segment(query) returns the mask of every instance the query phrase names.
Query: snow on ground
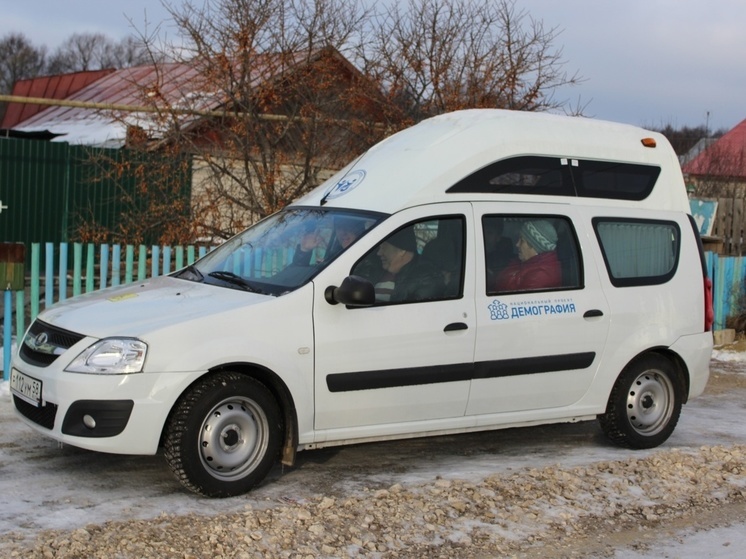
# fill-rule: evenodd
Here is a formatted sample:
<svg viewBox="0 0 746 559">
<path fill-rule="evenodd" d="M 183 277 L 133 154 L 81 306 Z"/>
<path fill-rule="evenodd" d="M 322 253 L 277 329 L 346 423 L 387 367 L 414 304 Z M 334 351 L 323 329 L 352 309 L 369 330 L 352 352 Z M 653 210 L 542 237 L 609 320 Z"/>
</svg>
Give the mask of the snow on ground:
<svg viewBox="0 0 746 559">
<path fill-rule="evenodd" d="M 420 491 L 438 479 L 480 481 L 492 475 L 560 465 L 569 468 L 607 461 L 629 461 L 629 452 L 603 443 L 591 424 L 564 425 L 505 431 L 498 435 L 481 434 L 456 437 L 363 445 L 302 453 L 303 461 L 299 467 L 273 473 L 269 482 L 247 496 L 222 500 L 207 500 L 184 492 L 169 472 L 162 457 L 132 457 L 93 453 L 57 444 L 26 427 L 13 414 L 8 382 L 0 382 L 0 492 L 3 504 L 0 508 L 0 535 L 17 534 L 20 539 L 47 530 L 75 530 L 90 524 L 99 525 L 111 520 L 154 519 L 164 514 L 175 515 L 237 513 L 281 503 L 302 503 L 328 491 L 338 493 L 366 491 L 368 487 L 404 486 Z M 746 444 L 746 390 L 707 393 L 685 405 L 678 427 L 665 447 L 694 453 L 702 446 Z M 665 539 L 636 549 L 628 547 L 617 550 L 613 559 L 642 559 L 665 558 L 691 559 L 740 557 L 746 546 L 746 518 L 736 518 L 731 526 L 721 524 L 704 531 L 672 527 Z M 746 352 L 720 347 L 713 352 L 714 375 L 746 375 Z M 398 452 L 409 452 L 407 467 L 399 468 Z M 634 458 L 646 458 L 661 449 L 634 453 Z M 459 447 L 461 439 L 478 448 Z M 376 467 L 366 468 L 365 463 L 378 462 Z M 416 459 L 419 452 L 426 459 Z"/>
</svg>

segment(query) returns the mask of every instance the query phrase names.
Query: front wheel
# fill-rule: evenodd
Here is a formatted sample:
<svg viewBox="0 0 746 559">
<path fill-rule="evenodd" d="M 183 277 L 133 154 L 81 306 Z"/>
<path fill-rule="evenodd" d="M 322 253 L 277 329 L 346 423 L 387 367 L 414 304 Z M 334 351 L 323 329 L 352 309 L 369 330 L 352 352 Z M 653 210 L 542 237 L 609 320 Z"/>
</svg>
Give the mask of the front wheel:
<svg viewBox="0 0 746 559">
<path fill-rule="evenodd" d="M 611 392 L 605 413 L 598 418 L 603 431 L 610 440 L 619 445 L 637 449 L 653 448 L 665 442 L 673 432 L 680 416 L 684 389 L 680 378 L 671 362 L 660 355 L 647 355 L 627 366 L 617 380 Z"/>
<path fill-rule="evenodd" d="M 246 493 L 262 480 L 277 461 L 281 444 L 282 423 L 279 407 L 272 393 L 261 382 L 237 373 L 224 372 L 209 376 L 192 387 L 175 406 L 167 424 L 164 454 L 171 470 L 183 485 L 193 492 L 210 497 L 229 497 Z"/>
</svg>

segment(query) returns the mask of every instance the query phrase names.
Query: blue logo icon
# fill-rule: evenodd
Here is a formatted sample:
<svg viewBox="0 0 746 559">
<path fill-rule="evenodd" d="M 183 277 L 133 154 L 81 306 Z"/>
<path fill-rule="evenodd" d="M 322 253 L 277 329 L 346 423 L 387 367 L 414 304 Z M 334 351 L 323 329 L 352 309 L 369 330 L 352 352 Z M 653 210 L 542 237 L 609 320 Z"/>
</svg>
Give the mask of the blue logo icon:
<svg viewBox="0 0 746 559">
<path fill-rule="evenodd" d="M 362 182 L 366 175 L 365 170 L 357 170 L 348 173 L 337 182 L 327 193 L 324 197 L 326 199 L 334 199 L 346 194 L 358 186 Z"/>
</svg>

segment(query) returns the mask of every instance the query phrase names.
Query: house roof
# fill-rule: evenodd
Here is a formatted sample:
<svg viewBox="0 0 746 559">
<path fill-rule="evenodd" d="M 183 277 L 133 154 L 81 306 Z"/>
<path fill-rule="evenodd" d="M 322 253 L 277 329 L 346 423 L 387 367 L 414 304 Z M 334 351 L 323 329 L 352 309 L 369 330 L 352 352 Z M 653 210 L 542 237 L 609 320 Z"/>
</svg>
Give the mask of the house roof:
<svg viewBox="0 0 746 559">
<path fill-rule="evenodd" d="M 104 69 L 95 71 L 84 71 L 67 74 L 40 77 L 16 81 L 11 94 L 17 96 L 34 97 L 50 99 L 65 99 L 88 85 L 113 72 L 115 69 Z M 44 109 L 44 106 L 21 103 L 9 103 L 0 127 L 4 129 L 11 129 L 21 122 L 30 118 Z"/>
<path fill-rule="evenodd" d="M 146 65 L 117 70 L 104 71 L 95 80 L 93 75 L 84 87 L 55 91 L 54 96 L 45 94 L 49 90 L 42 88 L 45 78 L 26 80 L 29 84 L 25 96 L 34 96 L 95 104 L 100 106 L 123 105 L 148 109 L 141 111 L 127 111 L 84 107 L 54 106 L 26 112 L 26 107 L 40 107 L 22 103 L 11 103 L 15 114 L 29 115 L 8 127 L 21 134 L 44 134 L 56 141 L 103 147 L 120 147 L 124 144 L 129 126 L 138 126 L 157 138 L 170 124 L 174 114 L 165 107 L 180 109 L 186 112 L 178 117 L 182 126 L 200 117 L 187 111 L 206 111 L 219 109 L 227 102 L 223 93 L 193 65 L 184 63 L 163 63 L 155 65 Z M 279 55 L 264 55 L 262 63 L 256 64 L 250 80 L 253 86 L 258 86 L 277 77 L 276 66 Z M 320 50 L 309 57 L 307 53 L 297 53 L 289 60 L 283 59 L 285 71 L 319 57 Z M 354 70 L 353 66 L 335 50 L 334 57 Z M 66 83 L 75 75 L 53 76 L 57 81 Z M 164 109 L 159 114 L 157 107 Z M 40 93 L 32 95 L 31 90 Z"/>
<path fill-rule="evenodd" d="M 710 145 L 690 161 L 683 166 L 682 171 L 687 174 L 703 176 L 731 178 L 746 178 L 746 119 Z"/>
<path fill-rule="evenodd" d="M 149 108 L 158 105 L 159 97 L 172 105 L 194 108 L 197 104 L 201 109 L 205 102 L 194 102 L 195 91 L 206 90 L 201 86 L 196 70 L 184 64 L 147 65 L 112 71 L 64 97 L 56 97 L 69 101 L 92 103 L 104 105 L 124 105 Z M 52 106 L 39 111 L 14 126 L 13 130 L 27 133 L 48 131 L 56 136 L 53 141 L 63 141 L 76 144 L 111 147 L 120 147 L 124 143 L 128 126 L 139 126 L 151 131 L 163 125 L 162 119 L 150 113 L 101 110 L 80 107 Z"/>
</svg>

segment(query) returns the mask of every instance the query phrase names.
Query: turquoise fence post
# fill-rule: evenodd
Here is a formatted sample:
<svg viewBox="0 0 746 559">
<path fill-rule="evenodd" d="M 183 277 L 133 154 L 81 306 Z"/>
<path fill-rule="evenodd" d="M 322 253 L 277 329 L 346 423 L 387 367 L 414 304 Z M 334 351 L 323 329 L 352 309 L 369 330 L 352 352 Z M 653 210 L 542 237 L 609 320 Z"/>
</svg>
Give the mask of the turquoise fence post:
<svg viewBox="0 0 746 559">
<path fill-rule="evenodd" d="M 112 248 L 112 270 L 111 285 L 116 286 L 120 285 L 121 279 L 121 248 L 119 244 L 114 244 Z"/>
<path fill-rule="evenodd" d="M 125 268 L 125 283 L 129 284 L 133 282 L 134 256 L 134 245 L 126 245 Z"/>
<path fill-rule="evenodd" d="M 60 244 L 59 267 L 58 279 L 59 283 L 58 301 L 64 301 L 67 297 L 67 279 L 68 257 L 68 243 L 64 242 Z"/>
<path fill-rule="evenodd" d="M 152 246 L 151 263 L 151 277 L 155 277 L 159 276 L 160 252 L 160 246 Z"/>
<path fill-rule="evenodd" d="M 714 275 L 713 305 L 715 320 L 714 329 L 717 330 L 723 329 L 727 298 L 725 283 L 725 265 L 726 259 L 721 258 L 716 254 L 714 257 L 714 266 L 715 270 Z"/>
<path fill-rule="evenodd" d="M 147 252 L 147 247 L 143 245 L 140 245 L 139 248 L 138 269 L 137 280 L 140 281 L 146 279 Z"/>
<path fill-rule="evenodd" d="M 171 270 L 171 258 L 172 248 L 169 246 L 165 246 L 162 248 L 163 252 L 163 265 L 162 267 L 163 271 L 163 275 L 168 275 Z"/>
<path fill-rule="evenodd" d="M 45 308 L 52 306 L 54 293 L 54 268 L 53 264 L 54 246 L 50 241 L 45 244 Z"/>
<path fill-rule="evenodd" d="M 187 264 L 192 265 L 195 261 L 195 247 L 191 245 L 190 244 L 187 248 Z"/>
<path fill-rule="evenodd" d="M 25 312 L 16 312 L 16 339 L 21 340 L 25 332 Z M 16 291 L 16 309 L 25 309 L 25 294 L 24 290 Z"/>
<path fill-rule="evenodd" d="M 31 321 L 33 321 L 39 313 L 39 299 L 40 269 L 40 243 L 32 243 L 31 249 L 31 278 L 30 295 L 31 299 L 30 304 L 30 311 Z"/>
<path fill-rule="evenodd" d="M 12 324 L 12 292 L 10 288 L 6 288 L 4 296 L 4 317 L 3 340 L 3 347 L 4 351 L 3 356 L 3 378 L 5 381 L 9 380 L 11 353 L 11 341 L 12 343 L 11 333 L 12 329 L 10 325 Z"/>
<path fill-rule="evenodd" d="M 183 246 L 176 246 L 175 249 L 175 270 L 179 270 L 184 267 L 184 251 Z"/>
<path fill-rule="evenodd" d="M 108 285 L 108 276 L 109 254 L 109 248 L 108 244 L 104 244 L 100 246 L 100 289 L 105 289 Z"/>
<path fill-rule="evenodd" d="M 83 263 L 82 253 L 83 247 L 81 243 L 74 243 L 73 250 L 74 248 L 73 275 L 73 296 L 79 296 L 82 292 L 82 261 Z"/>
<path fill-rule="evenodd" d="M 94 244 L 90 243 L 87 246 L 86 269 L 86 285 L 85 289 L 86 293 L 92 292 L 95 288 L 95 248 Z"/>
</svg>

